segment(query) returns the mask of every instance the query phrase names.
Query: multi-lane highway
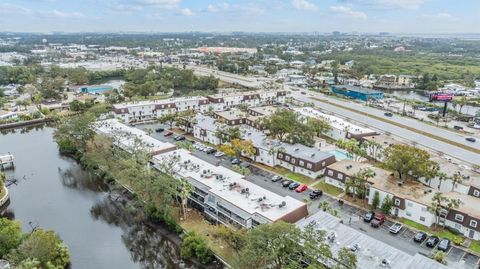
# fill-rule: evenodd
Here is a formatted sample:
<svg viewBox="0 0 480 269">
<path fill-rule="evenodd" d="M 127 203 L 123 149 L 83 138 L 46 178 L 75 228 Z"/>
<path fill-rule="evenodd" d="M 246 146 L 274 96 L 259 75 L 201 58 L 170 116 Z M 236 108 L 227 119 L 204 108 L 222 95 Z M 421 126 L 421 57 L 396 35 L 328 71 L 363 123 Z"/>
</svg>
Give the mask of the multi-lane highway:
<svg viewBox="0 0 480 269">
<path fill-rule="evenodd" d="M 480 155 L 472 151 L 446 143 L 422 134 L 371 117 L 363 114 L 353 112 L 353 111 L 341 108 L 337 106 L 316 100 L 311 97 L 316 97 L 322 99 L 326 99 L 322 96 L 310 93 L 307 95 L 300 94 L 302 92 L 292 91 L 291 96 L 296 99 L 305 102 L 313 103 L 323 110 L 333 113 L 361 124 L 369 126 L 384 132 L 388 132 L 394 135 L 410 141 L 414 141 L 418 144 L 472 164 L 480 164 Z M 468 143 L 461 136 L 449 131 L 432 126 L 424 124 L 418 121 L 412 119 L 401 117 L 397 118 L 398 123 L 409 126 L 422 131 L 429 132 L 437 136 L 441 136 L 448 139 L 461 143 Z M 381 111 L 367 107 L 351 102 L 344 102 L 330 98 L 329 97 L 328 102 L 341 104 L 341 105 L 377 116 L 384 117 Z M 478 142 L 476 143 L 468 144 L 468 146 L 479 148 Z M 395 117 L 387 119 L 392 120 L 396 118 Z"/>
</svg>

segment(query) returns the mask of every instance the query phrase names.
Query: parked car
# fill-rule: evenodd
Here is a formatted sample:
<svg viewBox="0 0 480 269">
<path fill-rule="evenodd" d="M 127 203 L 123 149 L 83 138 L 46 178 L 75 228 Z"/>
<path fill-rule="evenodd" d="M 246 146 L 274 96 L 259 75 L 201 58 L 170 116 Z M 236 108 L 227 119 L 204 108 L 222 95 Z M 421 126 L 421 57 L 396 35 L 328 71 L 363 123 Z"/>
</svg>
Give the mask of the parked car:
<svg viewBox="0 0 480 269">
<path fill-rule="evenodd" d="M 415 242 L 419 242 L 420 243 L 424 241 L 426 239 L 428 235 L 426 233 L 422 232 L 417 232 L 414 237 L 415 238 L 413 238 Z"/>
<path fill-rule="evenodd" d="M 372 211 L 367 212 L 363 217 L 363 220 L 366 222 L 370 222 L 374 219 L 375 215 L 376 214 Z"/>
<path fill-rule="evenodd" d="M 232 166 L 233 165 L 237 165 L 241 163 L 241 161 L 239 159 L 235 158 L 234 157 L 231 161 Z"/>
<path fill-rule="evenodd" d="M 383 116 L 392 117 L 393 117 L 393 114 L 389 112 L 387 112 L 383 114 L 385 115 Z"/>
<path fill-rule="evenodd" d="M 395 223 L 389 228 L 389 232 L 394 234 L 398 234 L 400 232 L 403 227 L 403 225 L 399 223 Z"/>
<path fill-rule="evenodd" d="M 282 185 L 284 188 L 289 187 L 290 184 L 294 182 L 291 180 L 284 180 L 283 182 L 282 180 Z"/>
<path fill-rule="evenodd" d="M 452 127 L 456 130 L 460 131 L 463 130 L 463 127 L 461 126 L 454 125 L 456 126 Z"/>
<path fill-rule="evenodd" d="M 316 190 L 312 191 L 309 195 L 311 200 L 312 199 L 313 200 L 323 195 L 323 191 L 321 190 Z"/>
<path fill-rule="evenodd" d="M 435 245 L 439 242 L 439 238 L 436 236 L 431 236 L 427 239 L 426 244 L 426 246 L 431 248 L 435 247 Z"/>
<path fill-rule="evenodd" d="M 208 148 L 206 151 L 207 154 L 212 154 L 216 152 L 216 149 L 212 148 Z"/>
<path fill-rule="evenodd" d="M 160 133 L 158 132 L 163 132 L 164 130 L 164 128 L 159 128 L 155 129 L 155 132 Z"/>
<path fill-rule="evenodd" d="M 244 168 L 248 168 L 252 165 L 248 162 L 242 162 L 241 161 L 240 166 Z"/>
<path fill-rule="evenodd" d="M 308 189 L 308 186 L 305 184 L 301 184 L 294 190 L 298 193 L 299 193 L 303 192 Z"/>
<path fill-rule="evenodd" d="M 214 156 L 218 158 L 224 156 L 225 154 L 223 152 L 219 151 L 217 151 Z"/>
<path fill-rule="evenodd" d="M 382 213 L 378 213 L 380 214 L 376 214 L 374 218 L 371 222 L 372 223 L 370 223 L 372 227 L 377 228 L 381 226 L 385 221 L 385 215 Z"/>
<path fill-rule="evenodd" d="M 167 137 L 173 135 L 173 132 L 169 132 L 171 131 L 164 133 L 164 136 Z"/>
<path fill-rule="evenodd" d="M 450 245 L 450 240 L 446 238 L 442 238 L 439 243 L 437 248 L 439 248 L 437 249 L 445 252 L 449 249 Z"/>
<path fill-rule="evenodd" d="M 176 141 L 180 141 L 185 140 L 185 137 L 183 136 L 175 136 L 174 139 Z"/>
<path fill-rule="evenodd" d="M 295 189 L 299 186 L 300 186 L 300 184 L 296 182 L 292 182 L 288 187 L 290 190 L 294 190 Z"/>
<path fill-rule="evenodd" d="M 474 142 L 472 143 L 476 142 L 476 139 L 472 137 L 469 137 L 465 139 L 467 140 L 465 141 Z"/>
<path fill-rule="evenodd" d="M 271 180 L 273 182 L 277 182 L 283 179 L 283 177 L 276 175 L 272 177 Z"/>
</svg>

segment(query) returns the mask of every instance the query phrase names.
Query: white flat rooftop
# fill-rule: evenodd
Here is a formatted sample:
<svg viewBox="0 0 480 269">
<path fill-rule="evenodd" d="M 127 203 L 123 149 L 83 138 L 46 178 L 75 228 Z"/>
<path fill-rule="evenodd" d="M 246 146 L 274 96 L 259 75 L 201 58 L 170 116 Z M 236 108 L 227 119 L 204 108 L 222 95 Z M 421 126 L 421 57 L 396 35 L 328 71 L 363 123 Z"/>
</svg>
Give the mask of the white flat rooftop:
<svg viewBox="0 0 480 269">
<path fill-rule="evenodd" d="M 110 120 L 97 121 L 93 127 L 96 133 L 105 135 L 114 139 L 114 143 L 121 148 L 131 153 L 136 146 L 150 153 L 157 154 L 155 153 L 165 152 L 170 150 L 174 150 L 176 147 L 174 144 L 162 142 L 149 136 L 147 133 L 142 130 L 132 127 L 131 127 L 119 122 L 117 119 L 108 119 Z"/>
<path fill-rule="evenodd" d="M 314 225 L 315 229 L 325 230 L 328 234 L 335 233 L 335 243 L 328 243 L 333 253 L 337 253 L 342 247 L 351 247 L 355 245 L 359 246 L 360 250 L 356 251 L 358 269 L 379 269 L 383 268 L 400 269 L 445 269 L 450 268 L 420 254 L 411 255 L 360 232 L 344 224 L 340 223 L 340 219 L 320 210 L 319 212 L 307 218 L 297 222 L 296 226 L 302 229 L 308 225 Z M 389 267 L 382 266 L 381 263 L 384 259 L 388 261 L 390 265 Z"/>
<path fill-rule="evenodd" d="M 116 104 L 113 105 L 114 108 L 119 109 L 134 107 L 142 106 L 157 105 L 182 102 L 187 101 L 192 101 L 209 100 L 205 97 L 199 96 L 193 96 L 189 97 L 186 97 L 172 98 L 156 100 L 147 100 L 131 102 L 128 102 Z"/>
<path fill-rule="evenodd" d="M 179 159 L 174 168 L 174 169 L 180 176 L 194 181 L 193 185 L 200 184 L 208 187 L 210 192 L 221 198 L 231 204 L 247 212 L 252 215 L 256 213 L 272 221 L 276 221 L 287 214 L 305 205 L 304 203 L 289 196 L 284 197 L 263 188 L 244 179 L 244 176 L 222 166 L 213 165 L 194 156 L 188 151 L 184 149 L 179 149 L 174 151 L 154 156 L 154 162 L 161 163 L 166 160 L 171 160 L 172 156 L 177 156 Z M 249 195 L 242 193 L 247 187 Z M 217 179 L 216 175 L 222 175 L 223 179 Z M 284 201 L 286 206 L 279 207 Z"/>
<path fill-rule="evenodd" d="M 329 115 L 314 109 L 307 107 L 303 107 L 301 108 L 293 108 L 293 110 L 301 114 L 301 115 L 313 118 L 318 118 L 323 119 L 329 123 L 334 129 L 344 130 L 348 129 L 348 132 L 355 135 L 364 134 L 374 133 L 376 132 L 368 128 L 358 126 L 348 122 L 341 118 L 335 116 Z"/>
</svg>

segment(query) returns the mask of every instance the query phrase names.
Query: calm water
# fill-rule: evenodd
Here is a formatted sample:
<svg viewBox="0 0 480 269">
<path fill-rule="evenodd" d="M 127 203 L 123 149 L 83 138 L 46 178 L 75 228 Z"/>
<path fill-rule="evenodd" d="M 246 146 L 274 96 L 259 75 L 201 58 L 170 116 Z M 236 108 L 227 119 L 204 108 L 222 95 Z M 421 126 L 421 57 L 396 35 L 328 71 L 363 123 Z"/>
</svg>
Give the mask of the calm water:
<svg viewBox="0 0 480 269">
<path fill-rule="evenodd" d="M 106 191 L 109 187 L 93 178 L 70 159 L 60 155 L 52 138 L 53 128 L 45 127 L 38 127 L 28 129 L 0 133 L 0 153 L 11 152 L 15 157 L 16 170 L 7 172 L 8 179 L 16 178 L 18 182 L 9 187 L 11 199 L 5 215 L 22 221 L 24 229 L 28 231 L 34 226 L 55 230 L 70 248 L 73 269 L 96 269 L 107 268 L 120 269 L 143 268 L 202 268 L 182 261 L 179 257 L 178 246 L 172 242 L 178 240 L 160 227 L 150 228 L 144 224 L 130 201 L 121 194 L 121 190 L 112 190 L 109 195 Z"/>
</svg>

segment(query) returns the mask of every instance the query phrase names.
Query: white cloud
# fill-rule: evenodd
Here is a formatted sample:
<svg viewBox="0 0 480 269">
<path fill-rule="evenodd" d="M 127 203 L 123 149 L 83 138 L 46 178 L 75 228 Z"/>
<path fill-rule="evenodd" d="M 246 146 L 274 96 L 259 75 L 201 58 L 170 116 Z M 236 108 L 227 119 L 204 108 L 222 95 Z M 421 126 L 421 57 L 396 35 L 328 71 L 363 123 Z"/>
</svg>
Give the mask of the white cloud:
<svg viewBox="0 0 480 269">
<path fill-rule="evenodd" d="M 423 14 L 421 17 L 429 19 L 441 20 L 446 21 L 454 21 L 459 20 L 458 18 L 449 13 L 441 12 L 440 13 L 434 14 Z"/>
<path fill-rule="evenodd" d="M 111 12 L 125 14 L 130 14 L 133 12 L 142 10 L 143 9 L 139 6 L 135 5 L 122 4 L 119 4 L 112 6 L 110 10 Z"/>
<path fill-rule="evenodd" d="M 358 11 L 354 11 L 351 6 L 331 6 L 330 9 L 332 12 L 344 15 L 355 18 L 364 19 L 368 18 L 367 17 L 367 16 L 364 12 Z"/>
<path fill-rule="evenodd" d="M 161 8 L 170 9 L 177 8 L 179 4 L 180 4 L 182 0 L 135 0 L 134 3 L 141 5 L 157 7 L 157 8 Z"/>
<path fill-rule="evenodd" d="M 28 14 L 32 12 L 30 9 L 26 8 L 25 8 L 21 6 L 5 3 L 6 4 L 0 4 L 0 14 Z"/>
<path fill-rule="evenodd" d="M 424 4 L 426 0 L 339 0 L 339 2 L 349 3 L 353 3 L 358 4 L 364 6 L 369 6 L 374 8 L 383 9 L 417 9 Z"/>
<path fill-rule="evenodd" d="M 318 7 L 313 3 L 307 0 L 292 0 L 292 5 L 297 9 L 302 10 L 313 11 L 318 9 Z"/>
<path fill-rule="evenodd" d="M 190 16 L 194 15 L 194 14 L 191 9 L 187 8 L 184 8 L 180 10 L 180 13 L 184 16 Z"/>
<path fill-rule="evenodd" d="M 80 18 L 84 17 L 84 14 L 79 12 L 66 12 L 57 10 L 54 10 L 50 11 L 42 11 L 38 13 L 40 14 L 48 17 L 59 18 Z"/>
<path fill-rule="evenodd" d="M 231 6 L 227 3 L 221 3 L 217 4 L 209 4 L 207 8 L 207 11 L 212 12 L 218 12 L 228 10 L 230 7 Z"/>
</svg>

